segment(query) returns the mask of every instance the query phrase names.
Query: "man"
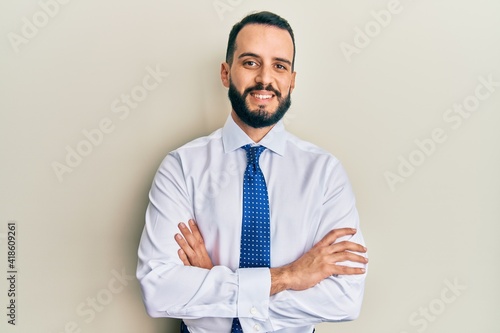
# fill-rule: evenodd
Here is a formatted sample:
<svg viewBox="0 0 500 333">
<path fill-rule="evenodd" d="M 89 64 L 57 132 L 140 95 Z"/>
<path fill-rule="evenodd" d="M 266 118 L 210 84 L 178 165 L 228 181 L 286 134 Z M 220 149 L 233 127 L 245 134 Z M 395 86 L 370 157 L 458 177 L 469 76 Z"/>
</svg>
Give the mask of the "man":
<svg viewBox="0 0 500 333">
<path fill-rule="evenodd" d="M 171 317 L 183 319 L 183 332 L 202 333 L 256 332 L 313 333 L 314 324 L 326 321 L 352 320 L 359 314 L 364 288 L 366 257 L 353 193 L 344 170 L 336 158 L 319 148 L 288 133 L 280 120 L 289 108 L 296 75 L 294 71 L 295 45 L 293 33 L 287 21 L 272 13 L 261 12 L 248 16 L 234 26 L 229 37 L 226 60 L 221 67 L 221 81 L 226 88 L 233 108 L 224 127 L 209 135 L 193 141 L 168 154 L 160 166 L 152 185 L 145 226 L 140 244 L 137 276 L 140 281 L 148 314 L 154 317 Z M 251 261 L 263 259 L 264 264 L 253 265 Z M 248 184 L 258 178 L 258 188 Z M 259 214 L 249 210 L 248 200 Z M 259 197 L 258 207 L 254 207 L 255 197 Z M 248 229 L 255 236 L 248 240 Z"/>
</svg>

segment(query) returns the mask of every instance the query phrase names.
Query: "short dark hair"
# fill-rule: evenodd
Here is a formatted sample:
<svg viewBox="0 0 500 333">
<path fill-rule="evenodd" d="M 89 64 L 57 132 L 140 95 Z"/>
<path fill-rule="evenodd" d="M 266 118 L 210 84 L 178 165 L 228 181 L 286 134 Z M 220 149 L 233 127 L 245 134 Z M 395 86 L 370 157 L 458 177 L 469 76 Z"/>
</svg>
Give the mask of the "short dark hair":
<svg viewBox="0 0 500 333">
<path fill-rule="evenodd" d="M 291 37 L 293 44 L 292 72 L 294 67 L 296 49 L 295 51 L 295 41 L 293 31 L 291 27 L 287 21 L 281 17 L 271 12 L 266 11 L 262 11 L 248 15 L 239 22 L 235 24 L 230 32 L 228 42 L 226 54 L 226 62 L 231 65 L 233 61 L 233 58 L 236 47 L 236 39 L 238 34 L 244 26 L 251 24 L 257 24 L 276 27 L 288 31 Z"/>
</svg>

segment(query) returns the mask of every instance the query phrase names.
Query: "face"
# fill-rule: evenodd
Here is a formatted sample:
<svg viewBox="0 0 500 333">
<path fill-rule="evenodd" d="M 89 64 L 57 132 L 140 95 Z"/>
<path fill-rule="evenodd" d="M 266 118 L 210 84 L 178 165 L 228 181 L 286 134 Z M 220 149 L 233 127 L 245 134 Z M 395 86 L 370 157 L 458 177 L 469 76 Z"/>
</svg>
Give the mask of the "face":
<svg viewBox="0 0 500 333">
<path fill-rule="evenodd" d="M 233 61 L 231 65 L 226 63 L 222 64 L 221 76 L 223 83 L 229 90 L 228 94 L 234 111 L 243 122 L 252 127 L 259 128 L 273 125 L 282 118 L 290 106 L 291 102 L 291 93 L 294 87 L 296 74 L 291 69 L 293 57 L 293 43 L 289 33 L 285 30 L 269 26 L 253 24 L 244 27 L 239 33 L 236 39 L 236 49 L 233 56 Z"/>
</svg>

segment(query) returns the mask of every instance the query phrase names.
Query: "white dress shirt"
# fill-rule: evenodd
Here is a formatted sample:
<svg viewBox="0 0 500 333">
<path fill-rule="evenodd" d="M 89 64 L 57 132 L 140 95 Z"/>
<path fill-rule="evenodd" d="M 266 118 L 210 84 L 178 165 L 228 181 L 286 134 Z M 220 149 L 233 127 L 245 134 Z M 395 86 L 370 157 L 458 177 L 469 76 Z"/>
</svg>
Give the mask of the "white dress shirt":
<svg viewBox="0 0 500 333">
<path fill-rule="evenodd" d="M 245 151 L 242 146 L 254 143 L 229 116 L 224 127 L 207 136 L 195 140 L 169 153 L 160 165 L 152 185 L 144 229 L 139 246 L 137 276 L 140 282 L 147 313 L 154 317 L 182 318 L 192 333 L 230 333 L 232 318 L 239 317 L 244 332 L 310 333 L 315 324 L 326 321 L 342 321 L 355 319 L 359 313 L 363 296 L 365 275 L 340 275 L 327 278 L 312 288 L 302 291 L 286 290 L 269 297 L 271 282 L 269 268 L 238 268 L 242 218 L 242 195 L 243 175 L 247 164 Z M 346 236 L 339 240 L 349 240 L 364 245 L 353 193 L 344 169 L 335 157 L 314 145 L 299 139 L 285 130 L 281 121 L 258 144 L 266 147 L 260 158 L 260 166 L 266 179 L 270 205 L 271 249 L 271 267 L 278 267 L 293 262 L 306 252 L 332 229 L 350 227 L 359 230 L 354 236 Z M 187 222 L 191 217 L 195 219 L 203 236 L 207 250 L 215 266 L 211 270 L 183 265 L 177 254 L 179 247 L 173 237 L 179 232 L 178 222 Z M 341 264 L 360 267 L 365 265 L 346 262 Z"/>
</svg>

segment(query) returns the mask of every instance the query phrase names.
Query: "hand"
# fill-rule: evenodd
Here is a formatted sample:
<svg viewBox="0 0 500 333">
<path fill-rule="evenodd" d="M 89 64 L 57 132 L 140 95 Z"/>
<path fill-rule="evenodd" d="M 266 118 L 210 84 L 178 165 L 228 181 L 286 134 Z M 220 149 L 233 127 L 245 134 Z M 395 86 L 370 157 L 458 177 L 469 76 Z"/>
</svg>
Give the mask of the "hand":
<svg viewBox="0 0 500 333">
<path fill-rule="evenodd" d="M 201 234 L 194 220 L 190 219 L 189 222 L 189 229 L 183 222 L 179 223 L 178 227 L 182 234 L 176 234 L 175 239 L 180 248 L 178 251 L 178 255 L 185 266 L 193 266 L 208 269 L 210 269 L 214 266 L 208 254 Z"/>
<path fill-rule="evenodd" d="M 271 295 L 286 289 L 297 290 L 302 290 L 309 289 L 330 276 L 335 275 L 347 275 L 362 274 L 366 271 L 362 268 L 349 267 L 335 264 L 338 262 L 348 261 L 366 264 L 368 259 L 352 252 L 365 253 L 367 249 L 359 244 L 347 241 L 343 241 L 338 243 L 333 243 L 339 238 L 343 236 L 356 234 L 356 230 L 349 228 L 331 230 L 328 234 L 297 260 L 283 267 L 271 269 L 272 284 L 271 289 Z"/>
</svg>

